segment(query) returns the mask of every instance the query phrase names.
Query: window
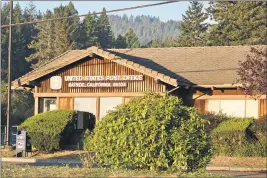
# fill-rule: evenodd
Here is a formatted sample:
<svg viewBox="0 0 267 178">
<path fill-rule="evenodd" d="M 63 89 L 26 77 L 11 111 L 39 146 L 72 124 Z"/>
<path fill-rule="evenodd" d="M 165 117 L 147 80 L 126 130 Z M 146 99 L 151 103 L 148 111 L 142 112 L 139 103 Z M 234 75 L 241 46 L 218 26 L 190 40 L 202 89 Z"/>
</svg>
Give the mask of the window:
<svg viewBox="0 0 267 178">
<path fill-rule="evenodd" d="M 77 111 L 89 112 L 90 113 L 96 115 L 96 98 L 74 98 L 74 110 Z"/>
<path fill-rule="evenodd" d="M 123 103 L 123 98 L 121 97 L 100 97 L 100 119 L 106 115 L 109 110 L 114 110 L 116 106 L 117 106 Z"/>
<path fill-rule="evenodd" d="M 49 111 L 55 110 L 56 108 L 56 98 L 45 98 L 44 101 L 44 112 Z"/>
<path fill-rule="evenodd" d="M 256 100 L 208 100 L 208 111 L 217 113 L 221 112 L 231 116 L 242 117 L 253 117 L 258 118 L 258 101 Z"/>
<path fill-rule="evenodd" d="M 39 98 L 39 102 L 38 113 L 39 113 L 55 110 L 56 108 L 56 98 Z"/>
</svg>

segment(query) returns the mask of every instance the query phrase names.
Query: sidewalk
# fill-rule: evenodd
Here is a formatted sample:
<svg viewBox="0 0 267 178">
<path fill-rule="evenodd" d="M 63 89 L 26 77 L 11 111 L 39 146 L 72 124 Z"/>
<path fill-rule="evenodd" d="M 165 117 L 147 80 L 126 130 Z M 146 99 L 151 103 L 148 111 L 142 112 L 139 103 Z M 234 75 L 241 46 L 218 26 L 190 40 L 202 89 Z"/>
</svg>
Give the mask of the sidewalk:
<svg viewBox="0 0 267 178">
<path fill-rule="evenodd" d="M 82 164 L 82 162 L 80 160 L 76 159 L 44 159 L 26 158 L 7 157 L 3 157 L 5 158 L 1 158 L 1 163 L 27 164 L 39 163 L 42 164 L 73 164 L 81 166 Z M 208 171 L 231 171 L 244 172 L 248 172 L 267 171 L 267 169 L 265 168 L 255 168 L 237 167 L 219 166 L 207 166 L 206 169 Z"/>
</svg>

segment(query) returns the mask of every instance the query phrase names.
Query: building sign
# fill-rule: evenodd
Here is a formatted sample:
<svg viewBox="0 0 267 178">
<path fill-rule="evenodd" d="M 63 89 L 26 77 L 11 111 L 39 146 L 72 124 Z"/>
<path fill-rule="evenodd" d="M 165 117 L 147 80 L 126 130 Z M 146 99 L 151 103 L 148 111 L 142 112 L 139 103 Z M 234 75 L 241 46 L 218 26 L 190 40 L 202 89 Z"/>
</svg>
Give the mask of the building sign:
<svg viewBox="0 0 267 178">
<path fill-rule="evenodd" d="M 50 78 L 50 88 L 54 90 L 57 90 L 61 89 L 62 85 L 62 78 L 59 76 L 54 76 Z"/>
<path fill-rule="evenodd" d="M 108 87 L 127 87 L 127 83 L 130 81 L 142 81 L 143 79 L 143 75 L 113 75 L 109 76 L 66 76 L 64 77 L 64 81 L 68 82 L 68 87 L 73 88 L 89 87 L 94 88 L 99 87 L 103 88 Z M 51 89 L 57 90 L 61 88 L 62 86 L 62 80 L 60 76 L 55 76 L 50 78 L 50 85 Z"/>
<path fill-rule="evenodd" d="M 142 81 L 143 79 L 143 75 L 114 75 L 112 76 L 65 76 L 64 79 L 66 81 Z"/>
</svg>

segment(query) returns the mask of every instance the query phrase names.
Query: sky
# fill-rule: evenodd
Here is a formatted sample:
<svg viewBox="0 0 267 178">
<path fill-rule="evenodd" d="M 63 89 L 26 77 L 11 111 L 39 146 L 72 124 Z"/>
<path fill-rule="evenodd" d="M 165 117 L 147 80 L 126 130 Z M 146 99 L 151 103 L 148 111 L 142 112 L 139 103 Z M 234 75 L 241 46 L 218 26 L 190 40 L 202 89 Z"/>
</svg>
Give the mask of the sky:
<svg viewBox="0 0 267 178">
<path fill-rule="evenodd" d="M 120 12 L 112 13 L 113 14 L 122 15 L 124 14 L 136 16 L 139 15 L 147 15 L 159 17 L 161 21 L 165 22 L 169 20 L 182 20 L 182 14 L 184 14 L 188 7 L 190 1 L 182 1 L 179 2 L 168 4 L 157 6 L 138 9 Z M 72 1 L 79 14 L 85 14 L 89 11 L 93 11 L 98 12 L 102 11 L 104 6 L 107 10 L 111 10 L 120 8 L 150 4 L 157 3 L 163 1 Z M 33 1 L 39 11 L 44 12 L 48 9 L 52 10 L 54 8 L 60 5 L 60 4 L 65 5 L 69 3 L 69 1 Z M 18 2 L 21 6 L 23 10 L 30 1 L 18 1 L 14 1 L 14 6 Z M 208 1 L 204 1 L 204 7 L 208 7 Z"/>
</svg>

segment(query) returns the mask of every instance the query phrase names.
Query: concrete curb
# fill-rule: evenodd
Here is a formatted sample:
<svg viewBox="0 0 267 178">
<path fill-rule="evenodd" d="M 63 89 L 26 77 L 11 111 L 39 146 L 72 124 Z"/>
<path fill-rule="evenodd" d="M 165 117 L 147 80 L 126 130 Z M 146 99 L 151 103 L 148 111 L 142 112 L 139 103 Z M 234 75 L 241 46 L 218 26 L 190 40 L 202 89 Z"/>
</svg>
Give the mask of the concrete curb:
<svg viewBox="0 0 267 178">
<path fill-rule="evenodd" d="M 238 167 L 232 167 L 224 166 L 226 167 L 217 166 L 219 167 L 215 166 L 207 166 L 206 169 L 208 171 L 226 171 L 241 172 L 252 172 L 267 171 L 267 168 L 254 168 Z"/>
<path fill-rule="evenodd" d="M 1 157 L 1 162 L 14 163 L 35 163 L 60 164 L 81 164 L 83 163 L 79 160 L 71 159 L 68 160 L 64 159 L 44 159 L 26 158 L 8 157 L 3 157 L 2 159 Z M 252 172 L 267 171 L 267 168 L 247 168 L 237 167 L 219 166 L 207 166 L 206 169 L 208 171 L 227 171 L 246 172 Z"/>
<path fill-rule="evenodd" d="M 69 159 L 71 160 L 61 159 L 42 159 L 28 158 L 24 158 L 8 157 L 10 158 L 6 157 L 5 158 L 1 158 L 1 162 L 18 163 L 48 163 L 55 164 L 53 163 L 68 164 L 81 164 L 83 163 L 79 160 L 73 160 Z"/>
</svg>

